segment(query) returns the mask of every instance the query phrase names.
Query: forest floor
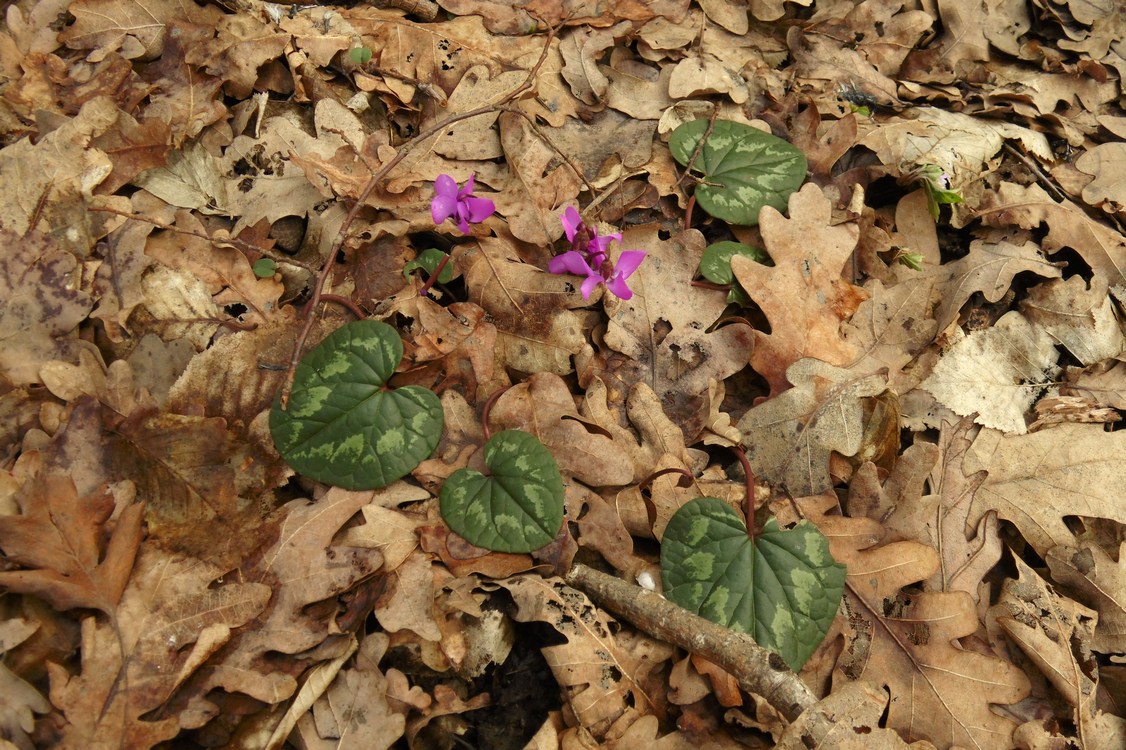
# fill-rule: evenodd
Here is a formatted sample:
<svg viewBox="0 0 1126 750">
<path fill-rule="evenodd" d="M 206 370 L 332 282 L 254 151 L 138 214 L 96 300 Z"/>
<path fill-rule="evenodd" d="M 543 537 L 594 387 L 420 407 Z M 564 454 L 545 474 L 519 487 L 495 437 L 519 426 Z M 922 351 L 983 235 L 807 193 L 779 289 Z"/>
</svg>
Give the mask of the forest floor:
<svg viewBox="0 0 1126 750">
<path fill-rule="evenodd" d="M 1118 750 L 1126 745 L 1126 445 L 1126 234 L 1126 16 L 1117 0 L 461 0 L 276 4 L 251 0 L 14 0 L 0 32 L 0 748 L 580 748 L 929 747 Z M 582 565 L 658 592 L 782 654 L 751 674 L 673 634 L 578 583 Z M 807 695 L 795 704 L 753 687 L 766 680 Z M 337 409 L 331 429 L 308 425 L 317 408 Z"/>
</svg>

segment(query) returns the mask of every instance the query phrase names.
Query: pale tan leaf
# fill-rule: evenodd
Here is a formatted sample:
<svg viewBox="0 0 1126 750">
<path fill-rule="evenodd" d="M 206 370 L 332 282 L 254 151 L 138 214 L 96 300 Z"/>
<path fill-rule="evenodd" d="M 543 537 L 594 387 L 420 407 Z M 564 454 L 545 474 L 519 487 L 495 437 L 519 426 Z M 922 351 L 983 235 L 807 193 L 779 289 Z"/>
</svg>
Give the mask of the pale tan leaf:
<svg viewBox="0 0 1126 750">
<path fill-rule="evenodd" d="M 1064 521 L 1065 516 L 1107 518 L 1126 524 L 1126 509 L 1121 501 L 1119 488 L 1126 485 L 1126 432 L 1105 432 L 1103 425 L 1067 423 L 1027 435 L 1005 435 L 993 429 L 983 429 L 967 453 L 962 469 L 967 475 L 985 469 L 989 476 L 976 493 L 968 522 L 976 525 L 988 510 L 996 510 L 1002 519 L 1013 522 L 1026 540 L 1043 556 L 1055 545 L 1075 545 L 1075 536 Z"/>
<path fill-rule="evenodd" d="M 1113 357 L 1126 350 L 1126 337 L 1116 316 L 1111 298 L 1097 287 L 1090 287 L 1077 275 L 1064 280 L 1053 280 L 1033 287 L 1020 305 L 1025 317 L 1031 322 L 1040 326 L 1065 347 L 1086 367 Z"/>
<path fill-rule="evenodd" d="M 1098 619 L 1090 645 L 1093 650 L 1104 653 L 1126 653 L 1126 548 L 1120 547 L 1117 563 L 1097 545 L 1085 543 L 1078 546 L 1060 546 L 1050 549 L 1045 558 L 1054 580 L 1069 587 L 1080 601 L 1098 612 Z"/>
<path fill-rule="evenodd" d="M 1024 434 L 1027 430 L 1026 416 L 1033 402 L 1056 377 L 1058 355 L 1053 339 L 1041 328 L 1032 324 L 1017 311 L 1006 313 L 992 328 L 973 332 L 949 348 L 920 387 L 932 393 L 940 403 L 961 416 L 975 415 L 975 423 L 1014 434 Z"/>
<path fill-rule="evenodd" d="M 928 577 L 936 571 L 940 562 L 934 548 L 912 541 L 879 544 L 884 532 L 878 523 L 869 520 L 818 515 L 813 520 L 829 539 L 833 557 L 847 566 L 846 592 L 842 603 L 844 647 L 837 660 L 834 681 L 870 680 L 890 691 L 887 725 L 909 742 L 925 738 L 939 747 L 959 746 L 984 750 L 1008 746 L 1015 723 L 993 712 L 991 703 L 1014 704 L 1029 694 L 1029 682 L 1024 673 L 1003 659 L 961 648 L 957 641 L 979 629 L 973 599 L 965 592 L 901 592 L 902 587 Z"/>
</svg>

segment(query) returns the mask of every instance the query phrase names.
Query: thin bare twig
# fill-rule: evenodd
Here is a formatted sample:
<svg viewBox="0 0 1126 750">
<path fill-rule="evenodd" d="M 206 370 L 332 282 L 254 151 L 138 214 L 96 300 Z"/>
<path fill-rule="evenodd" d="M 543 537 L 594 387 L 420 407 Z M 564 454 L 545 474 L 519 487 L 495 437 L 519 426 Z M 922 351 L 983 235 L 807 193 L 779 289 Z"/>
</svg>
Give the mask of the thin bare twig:
<svg viewBox="0 0 1126 750">
<path fill-rule="evenodd" d="M 257 253 L 281 263 L 292 265 L 314 273 L 316 268 L 282 253 L 278 253 L 244 241 L 231 237 L 223 239 L 214 237 L 202 232 L 198 232 L 171 225 L 143 215 L 135 214 L 104 207 L 89 207 L 88 211 L 107 213 L 120 216 L 135 221 L 146 223 L 160 229 L 199 238 L 217 245 L 226 244 Z"/>
<path fill-rule="evenodd" d="M 555 35 L 555 27 L 549 27 L 544 46 L 539 59 L 521 84 L 493 104 L 462 113 L 451 115 L 423 131 L 401 147 L 395 157 L 374 173 L 358 196 L 345 218 L 314 286 L 310 309 L 315 311 L 328 276 L 331 272 L 337 255 L 346 240 L 349 228 L 380 181 L 418 145 L 457 122 L 501 110 L 505 105 L 533 87 L 535 79 L 546 59 Z M 295 342 L 290 364 L 283 383 L 280 400 L 283 410 L 287 407 L 296 368 L 314 320 L 312 313 L 306 317 L 303 327 Z"/>
</svg>

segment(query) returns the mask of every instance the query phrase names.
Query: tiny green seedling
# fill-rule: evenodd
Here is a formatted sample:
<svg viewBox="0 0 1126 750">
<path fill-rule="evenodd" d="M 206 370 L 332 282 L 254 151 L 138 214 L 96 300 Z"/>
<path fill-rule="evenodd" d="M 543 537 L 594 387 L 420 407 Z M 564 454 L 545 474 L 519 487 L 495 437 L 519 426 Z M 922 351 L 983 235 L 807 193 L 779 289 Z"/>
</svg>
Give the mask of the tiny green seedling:
<svg viewBox="0 0 1126 750">
<path fill-rule="evenodd" d="M 260 278 L 272 278 L 277 268 L 277 263 L 273 260 L 269 258 L 261 258 L 252 265 L 252 269 L 256 276 Z"/>
<path fill-rule="evenodd" d="M 364 46 L 349 49 L 349 54 L 350 58 L 356 65 L 366 65 L 372 58 L 373 54 L 371 48 Z"/>
<path fill-rule="evenodd" d="M 747 125 L 727 120 L 716 120 L 697 155 L 697 149 L 708 128 L 708 120 L 696 120 L 679 125 L 669 139 L 670 150 L 676 161 L 702 174 L 694 193 L 697 203 L 711 215 L 734 224 L 749 226 L 757 225 L 760 210 L 766 205 L 785 211 L 789 195 L 800 187 L 806 176 L 807 160 L 801 151 L 786 141 Z"/>
<path fill-rule="evenodd" d="M 380 488 L 406 475 L 433 452 L 439 441 L 444 427 L 443 409 L 437 396 L 429 390 L 415 385 L 390 390 L 386 384 L 402 358 L 403 344 L 397 332 L 384 322 L 364 320 L 347 324 L 329 335 L 303 358 L 296 369 L 288 409 L 283 409 L 278 396 L 271 411 L 269 425 L 277 450 L 295 471 L 315 480 L 353 490 Z"/>
<path fill-rule="evenodd" d="M 455 270 L 448 254 L 434 248 L 422 250 L 415 259 L 407 262 L 403 268 L 403 275 L 408 278 L 415 271 L 425 271 L 428 276 L 438 273 L 437 282 L 444 284 L 449 282 L 455 277 Z"/>
</svg>

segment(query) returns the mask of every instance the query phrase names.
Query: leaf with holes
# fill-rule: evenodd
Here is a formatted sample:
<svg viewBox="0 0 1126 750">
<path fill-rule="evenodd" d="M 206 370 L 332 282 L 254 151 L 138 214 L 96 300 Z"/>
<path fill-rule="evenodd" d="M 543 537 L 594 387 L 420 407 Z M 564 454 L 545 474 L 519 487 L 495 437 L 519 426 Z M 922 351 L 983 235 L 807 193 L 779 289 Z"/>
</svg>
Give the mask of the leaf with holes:
<svg viewBox="0 0 1126 750">
<path fill-rule="evenodd" d="M 431 391 L 414 385 L 391 390 L 385 386 L 403 356 L 402 342 L 394 328 L 379 321 L 366 320 L 349 323 L 331 334 L 305 356 L 297 367 L 288 409 L 282 409 L 278 398 L 270 414 L 270 429 L 277 449 L 294 470 L 315 480 L 353 490 L 380 488 L 406 475 L 433 452 L 441 436 L 445 422 L 440 401 Z"/>
<path fill-rule="evenodd" d="M 693 170 L 702 173 L 702 178 L 695 190 L 695 199 L 711 215 L 734 224 L 750 226 L 757 225 L 759 212 L 765 205 L 784 210 L 789 196 L 800 187 L 806 176 L 807 161 L 803 153 L 788 142 L 744 124 L 718 119 L 692 166 Z M 696 120 L 679 125 L 668 140 L 671 153 L 681 165 L 688 165 L 708 126 L 707 120 Z"/>
<path fill-rule="evenodd" d="M 484 446 L 484 462 L 490 474 L 486 476 L 472 469 L 461 469 L 450 476 L 440 491 L 441 515 L 451 529 L 475 545 L 499 552 L 526 553 L 543 547 L 555 538 L 563 519 L 564 486 L 557 464 L 550 452 L 535 436 L 519 430 L 506 430 L 493 436 Z"/>
<path fill-rule="evenodd" d="M 810 523 L 803 521 L 792 529 L 779 529 L 776 519 L 770 519 L 755 540 L 750 538 L 741 516 L 730 506 L 718 498 L 696 498 L 680 508 L 668 523 L 662 542 L 660 563 L 665 596 L 682 607 L 733 630 L 749 634 L 762 646 L 779 653 L 791 668 L 797 672 L 825 637 L 835 616 L 844 589 L 845 567 L 831 557 L 827 539 Z"/>
</svg>

